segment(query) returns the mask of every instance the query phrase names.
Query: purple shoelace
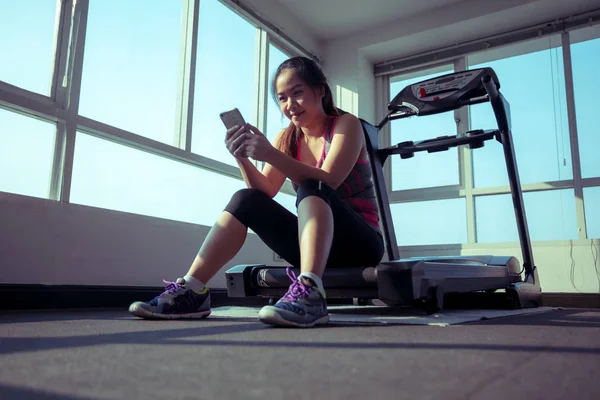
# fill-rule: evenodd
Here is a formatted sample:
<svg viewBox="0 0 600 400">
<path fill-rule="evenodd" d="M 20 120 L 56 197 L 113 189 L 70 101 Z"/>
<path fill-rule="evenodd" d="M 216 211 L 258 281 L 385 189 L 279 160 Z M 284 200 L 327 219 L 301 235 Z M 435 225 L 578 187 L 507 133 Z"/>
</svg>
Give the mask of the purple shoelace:
<svg viewBox="0 0 600 400">
<path fill-rule="evenodd" d="M 309 291 L 307 287 L 302 282 L 298 280 L 292 269 L 288 267 L 286 271 L 288 276 L 292 280 L 292 284 L 289 288 L 287 292 L 283 297 L 283 299 L 294 301 L 298 300 L 300 298 L 305 297 L 309 295 Z"/>
<path fill-rule="evenodd" d="M 167 285 L 164 292 L 158 297 L 162 297 L 166 294 L 172 291 L 175 291 L 183 287 L 184 286 L 176 282 L 171 282 L 163 279 L 163 282 Z"/>
</svg>

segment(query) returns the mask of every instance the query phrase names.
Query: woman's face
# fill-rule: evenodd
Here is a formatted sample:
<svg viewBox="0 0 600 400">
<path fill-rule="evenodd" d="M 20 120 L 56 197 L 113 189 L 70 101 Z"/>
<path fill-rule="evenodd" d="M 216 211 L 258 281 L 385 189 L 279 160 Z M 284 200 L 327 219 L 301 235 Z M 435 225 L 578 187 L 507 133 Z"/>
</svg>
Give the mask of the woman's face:
<svg viewBox="0 0 600 400">
<path fill-rule="evenodd" d="M 301 127 L 309 125 L 315 118 L 325 114 L 321 103 L 323 89 L 315 91 L 301 80 L 294 71 L 290 69 L 286 69 L 281 72 L 276 81 L 276 91 L 281 111 L 289 119 L 297 126 Z"/>
</svg>

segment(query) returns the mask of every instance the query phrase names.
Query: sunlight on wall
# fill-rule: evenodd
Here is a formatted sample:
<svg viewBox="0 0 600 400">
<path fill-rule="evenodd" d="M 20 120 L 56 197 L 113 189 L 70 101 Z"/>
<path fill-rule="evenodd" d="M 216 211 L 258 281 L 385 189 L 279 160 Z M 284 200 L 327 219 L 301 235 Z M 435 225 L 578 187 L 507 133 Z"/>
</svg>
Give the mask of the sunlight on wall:
<svg viewBox="0 0 600 400">
<path fill-rule="evenodd" d="M 358 94 L 355 92 L 343 87 L 339 85 L 335 85 L 335 95 L 334 101 L 337 107 L 347 112 L 351 113 L 355 115 L 359 115 L 358 104 Z"/>
</svg>

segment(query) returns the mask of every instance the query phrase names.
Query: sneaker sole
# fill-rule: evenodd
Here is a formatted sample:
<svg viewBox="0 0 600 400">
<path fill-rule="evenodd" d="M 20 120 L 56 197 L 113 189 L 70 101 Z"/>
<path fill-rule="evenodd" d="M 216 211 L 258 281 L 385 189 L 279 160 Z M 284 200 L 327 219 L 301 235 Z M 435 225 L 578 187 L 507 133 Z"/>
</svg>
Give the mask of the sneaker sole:
<svg viewBox="0 0 600 400">
<path fill-rule="evenodd" d="M 330 319 L 329 315 L 320 318 L 310 323 L 300 323 L 284 319 L 278 311 L 267 308 L 263 308 L 259 313 L 259 320 L 264 323 L 274 326 L 283 327 L 293 327 L 306 328 L 313 327 L 317 325 L 323 325 L 328 323 Z"/>
<path fill-rule="evenodd" d="M 135 316 L 145 319 L 160 319 L 164 320 L 187 319 L 205 319 L 211 314 L 210 310 L 201 312 L 182 314 L 164 314 L 151 312 L 143 308 L 131 305 L 128 311 Z"/>
</svg>

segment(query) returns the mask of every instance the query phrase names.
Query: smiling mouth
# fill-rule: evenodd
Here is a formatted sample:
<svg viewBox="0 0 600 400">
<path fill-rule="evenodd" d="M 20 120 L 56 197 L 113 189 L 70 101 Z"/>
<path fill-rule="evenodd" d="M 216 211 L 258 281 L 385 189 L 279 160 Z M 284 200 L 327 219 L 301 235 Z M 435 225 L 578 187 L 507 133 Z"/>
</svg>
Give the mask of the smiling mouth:
<svg viewBox="0 0 600 400">
<path fill-rule="evenodd" d="M 305 113 L 303 110 L 302 112 L 301 112 L 293 115 L 291 116 L 296 118 L 303 115 Z"/>
</svg>

